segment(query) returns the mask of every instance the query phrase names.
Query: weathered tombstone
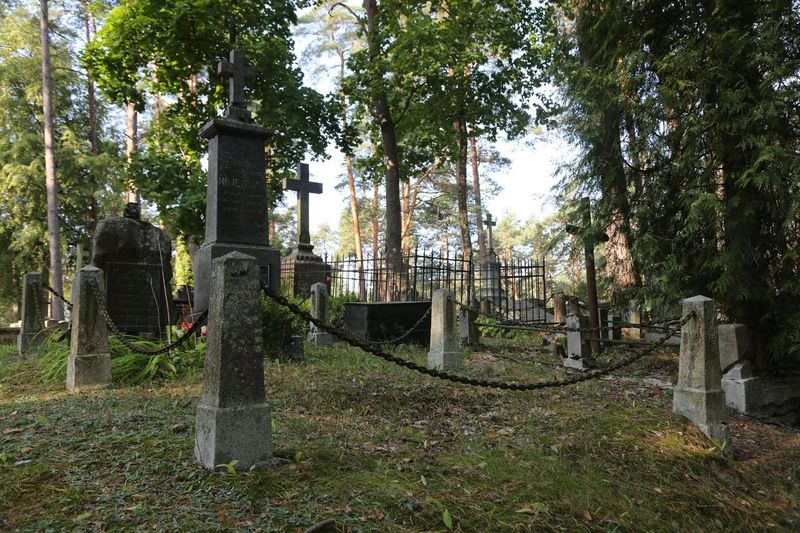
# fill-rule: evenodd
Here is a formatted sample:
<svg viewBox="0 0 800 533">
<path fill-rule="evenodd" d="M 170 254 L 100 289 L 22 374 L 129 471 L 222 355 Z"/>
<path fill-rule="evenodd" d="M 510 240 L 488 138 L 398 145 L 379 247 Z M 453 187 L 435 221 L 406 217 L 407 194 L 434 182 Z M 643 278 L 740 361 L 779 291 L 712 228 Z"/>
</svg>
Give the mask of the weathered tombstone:
<svg viewBox="0 0 800 533">
<path fill-rule="evenodd" d="M 70 392 L 109 386 L 111 382 L 111 361 L 107 343 L 107 327 L 105 318 L 101 314 L 99 300 L 105 306 L 107 301 L 103 289 L 103 271 L 97 267 L 88 266 L 78 271 L 72 288 L 73 304 L 70 351 L 67 368 L 66 388 Z"/>
<path fill-rule="evenodd" d="M 316 319 L 327 325 L 328 323 L 328 301 L 327 286 L 323 283 L 313 283 L 310 289 L 311 291 L 311 315 Z M 328 333 L 320 329 L 314 324 L 310 322 L 309 329 L 308 340 L 319 347 L 323 346 L 327 346 L 333 343 L 333 337 Z"/>
<path fill-rule="evenodd" d="M 309 164 L 300 163 L 297 172 L 297 179 L 284 179 L 283 186 L 284 190 L 297 191 L 297 230 L 298 240 L 295 247 L 288 257 L 281 258 L 281 269 L 283 274 L 291 279 L 291 284 L 289 288 L 291 296 L 304 296 L 308 295 L 313 284 L 326 281 L 328 271 L 328 267 L 321 257 L 313 253 L 313 246 L 310 241 L 309 216 L 309 194 L 322 194 L 322 184 L 310 181 L 309 176 Z"/>
<path fill-rule="evenodd" d="M 205 468 L 211 469 L 237 461 L 233 467 L 238 470 L 262 469 L 270 466 L 272 456 L 271 415 L 265 398 L 263 352 L 260 312 L 260 269 L 256 259 L 236 251 L 214 260 L 211 276 L 211 289 L 205 361 L 204 365 L 202 394 L 197 408 L 196 423 L 195 456 Z"/>
<path fill-rule="evenodd" d="M 45 298 L 43 293 L 41 273 L 35 272 L 25 273 L 23 279 L 22 304 L 20 326 L 17 342 L 18 352 L 21 357 L 25 357 L 42 343 L 44 336 L 40 334 L 44 328 L 45 308 Z"/>
<path fill-rule="evenodd" d="M 702 296 L 697 296 L 683 300 L 683 316 L 693 312 L 695 316 L 682 327 L 678 383 L 674 389 L 673 410 L 684 415 L 697 426 L 703 433 L 719 442 L 729 441 L 728 416 L 725 405 L 725 394 L 722 390 L 719 351 L 718 331 L 716 321 L 716 306 L 712 299 Z"/>
<path fill-rule="evenodd" d="M 247 67 L 244 55 L 238 51 L 231 51 L 230 62 L 221 62 L 218 66 L 219 73 L 230 78 L 229 88 L 231 101 L 223 118 L 213 119 L 201 129 L 201 135 L 209 140 L 205 242 L 196 255 L 194 264 L 195 284 L 194 312 L 200 313 L 209 306 L 212 261 L 233 251 L 237 251 L 256 258 L 259 269 L 260 283 L 277 290 L 280 282 L 280 253 L 269 245 L 266 186 L 266 167 L 264 141 L 273 135 L 271 131 L 250 123 L 250 115 L 244 103 L 244 80 L 254 73 Z"/>
<path fill-rule="evenodd" d="M 480 330 L 476 322 L 478 318 L 479 314 L 478 310 L 472 307 L 463 306 L 459 313 L 459 330 L 460 342 L 462 346 L 476 346 L 480 344 Z"/>
<path fill-rule="evenodd" d="M 758 406 L 761 394 L 759 378 L 754 377 L 751 364 L 748 357 L 749 353 L 749 341 L 747 327 L 743 324 L 723 324 L 718 326 L 720 365 L 722 376 L 722 387 L 725 392 L 726 405 L 744 413 L 752 413 Z"/>
<path fill-rule="evenodd" d="M 123 332 L 133 334 L 159 334 L 172 324 L 174 316 L 174 308 L 171 297 L 171 240 L 157 227 L 147 222 L 136 219 L 123 217 L 114 217 L 98 221 L 92 248 L 92 265 L 102 270 L 105 284 L 103 288 L 108 302 L 108 312 L 113 323 Z"/>
<path fill-rule="evenodd" d="M 455 298 L 453 292 L 445 289 L 434 290 L 431 306 L 431 316 L 430 349 L 428 355 L 428 368 L 439 369 L 449 369 L 458 368 L 461 363 L 461 353 L 459 349 L 455 318 Z"/>
<path fill-rule="evenodd" d="M 718 330 L 720 361 L 721 370 L 723 374 L 734 364 L 741 360 L 749 359 L 749 341 L 747 327 L 743 324 L 719 324 Z"/>
<path fill-rule="evenodd" d="M 305 337 L 302 335 L 292 335 L 290 343 L 288 356 L 288 360 L 295 361 L 300 361 L 304 360 L 304 341 Z"/>
<path fill-rule="evenodd" d="M 572 314 L 567 316 L 566 321 L 566 327 L 569 328 L 566 335 L 566 357 L 563 358 L 562 362 L 565 367 L 577 369 L 588 369 L 595 366 L 595 361 L 592 357 L 591 345 L 587 339 L 587 333 L 575 330 L 586 329 L 590 326 L 587 318 L 581 314 Z"/>
<path fill-rule="evenodd" d="M 563 292 L 559 291 L 553 296 L 554 310 L 554 321 L 560 324 L 564 324 L 567 314 L 567 303 L 566 298 Z"/>
</svg>

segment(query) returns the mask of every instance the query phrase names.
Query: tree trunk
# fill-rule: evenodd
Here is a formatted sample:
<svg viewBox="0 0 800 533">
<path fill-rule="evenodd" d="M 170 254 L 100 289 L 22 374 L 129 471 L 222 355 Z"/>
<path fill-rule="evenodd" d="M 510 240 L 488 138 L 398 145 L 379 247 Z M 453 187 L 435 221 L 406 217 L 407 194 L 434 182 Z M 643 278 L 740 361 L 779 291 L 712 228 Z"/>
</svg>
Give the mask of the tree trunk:
<svg viewBox="0 0 800 533">
<path fill-rule="evenodd" d="M 376 182 L 373 187 L 373 194 L 370 212 L 370 222 L 372 242 L 373 278 L 372 284 L 374 284 L 372 288 L 373 300 L 378 301 L 382 299 L 379 291 L 381 286 L 380 277 L 380 271 L 378 267 L 380 251 L 379 234 L 379 222 L 378 215 L 380 204 L 379 184 Z"/>
<path fill-rule="evenodd" d="M 474 135 L 469 137 L 469 142 L 474 201 L 474 208 L 477 232 L 479 252 L 479 261 L 481 264 L 486 260 L 487 256 L 486 236 L 483 224 L 483 215 L 481 195 L 479 171 L 479 163 L 476 139 Z"/>
<path fill-rule="evenodd" d="M 42 53 L 42 84 L 44 127 L 44 143 L 45 169 L 47 204 L 47 219 L 49 242 L 49 260 L 50 284 L 58 293 L 63 293 L 62 274 L 57 197 L 57 186 L 55 164 L 54 130 L 53 121 L 51 65 L 50 56 L 48 0 L 41 0 L 40 34 Z M 64 317 L 63 307 L 60 300 L 52 297 L 50 316 L 61 321 Z"/>
<path fill-rule="evenodd" d="M 402 221 L 400 195 L 400 164 L 395 129 L 386 93 L 381 89 L 374 97 L 374 107 L 373 114 L 381 133 L 383 154 L 385 165 L 385 199 L 386 203 L 385 224 L 385 240 L 384 247 L 389 279 L 386 297 L 388 301 L 398 299 L 402 291 L 403 266 L 402 261 Z M 367 39 L 370 59 L 375 62 L 380 52 L 379 35 L 376 0 L 364 0 L 364 5 L 367 15 Z"/>
<path fill-rule="evenodd" d="M 457 145 L 458 149 L 456 165 L 456 190 L 458 213 L 460 236 L 462 251 L 465 258 L 472 258 L 472 245 L 469 224 L 467 198 L 467 155 L 468 143 L 466 125 L 464 118 L 460 116 L 455 120 L 453 125 L 457 133 Z"/>
<path fill-rule="evenodd" d="M 129 100 L 126 105 L 126 126 L 125 139 L 126 143 L 125 154 L 130 165 L 133 153 L 136 151 L 138 144 L 138 115 L 133 102 Z M 140 194 L 137 186 L 131 181 L 128 185 L 128 190 L 126 196 L 126 202 L 140 204 Z"/>
<path fill-rule="evenodd" d="M 99 147 L 97 121 L 97 110 L 95 86 L 92 73 L 87 70 L 87 97 L 88 111 L 89 135 L 91 150 L 91 154 L 96 157 L 99 153 Z M 93 191 L 90 196 L 89 215 L 89 230 L 90 238 L 94 236 L 99 216 L 98 204 L 96 195 Z M 89 9 L 89 0 L 82 0 L 83 16 L 84 22 L 85 38 L 87 45 L 92 40 L 92 33 L 91 29 L 95 25 Z"/>
</svg>

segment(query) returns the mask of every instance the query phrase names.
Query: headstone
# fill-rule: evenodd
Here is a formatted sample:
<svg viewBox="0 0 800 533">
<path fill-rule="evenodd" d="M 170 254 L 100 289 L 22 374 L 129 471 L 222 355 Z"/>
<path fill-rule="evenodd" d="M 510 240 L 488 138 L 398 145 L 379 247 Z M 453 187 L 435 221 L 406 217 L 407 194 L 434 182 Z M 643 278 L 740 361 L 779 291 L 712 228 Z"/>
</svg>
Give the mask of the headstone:
<svg viewBox="0 0 800 533">
<path fill-rule="evenodd" d="M 265 398 L 263 352 L 260 311 L 260 274 L 257 260 L 238 252 L 233 252 L 214 260 L 211 278 L 211 291 L 202 392 L 197 409 L 196 424 L 195 456 L 205 468 L 211 469 L 237 461 L 233 468 L 237 470 L 263 469 L 271 465 L 272 456 L 271 415 Z"/>
<path fill-rule="evenodd" d="M 563 365 L 568 368 L 579 369 L 583 370 L 595 367 L 595 361 L 592 357 L 592 352 L 587 333 L 576 330 L 589 328 L 589 323 L 587 318 L 581 314 L 572 314 L 567 316 L 566 321 L 566 327 L 570 329 L 566 332 L 566 356 L 562 361 Z"/>
<path fill-rule="evenodd" d="M 480 330 L 476 322 L 478 318 L 479 314 L 478 310 L 472 307 L 461 307 L 459 314 L 459 328 L 460 344 L 463 346 L 476 346 L 480 344 Z"/>
<path fill-rule="evenodd" d="M 459 349 L 455 318 L 455 298 L 453 292 L 445 289 L 439 289 L 433 292 L 431 315 L 430 349 L 428 355 L 428 368 L 443 370 L 458 368 L 461 364 L 461 353 Z"/>
<path fill-rule="evenodd" d="M 194 310 L 198 314 L 209 307 L 212 261 L 235 250 L 256 258 L 260 283 L 277 290 L 280 282 L 280 253 L 269 245 L 267 212 L 265 142 L 273 133 L 269 130 L 249 123 L 250 116 L 243 102 L 243 82 L 249 72 L 242 54 L 233 50 L 230 62 L 221 62 L 217 71 L 230 77 L 231 102 L 224 118 L 212 120 L 201 129 L 201 135 L 209 140 L 205 243 L 196 254 L 194 263 L 195 287 Z"/>
<path fill-rule="evenodd" d="M 560 324 L 564 323 L 567 315 L 566 300 L 564 293 L 560 291 L 553 296 L 554 308 L 554 321 Z"/>
<path fill-rule="evenodd" d="M 291 296 L 308 296 L 313 284 L 327 281 L 329 268 L 321 257 L 313 253 L 313 246 L 310 241 L 309 218 L 309 194 L 322 194 L 322 183 L 312 182 L 309 178 L 309 164 L 302 163 L 298 165 L 297 179 L 285 179 L 283 183 L 284 190 L 297 191 L 297 230 L 298 240 L 295 247 L 289 256 L 282 259 L 281 268 L 283 276 L 292 280 L 289 288 Z"/>
<path fill-rule="evenodd" d="M 107 307 L 103 286 L 103 271 L 97 267 L 86 266 L 77 273 L 72 291 L 73 305 L 70 351 L 67 368 L 66 388 L 70 392 L 78 392 L 82 390 L 109 386 L 111 382 L 111 361 L 107 343 L 107 327 L 105 318 L 101 315 L 99 300 Z"/>
<path fill-rule="evenodd" d="M 683 316 L 692 312 L 696 315 L 682 327 L 678 381 L 674 390 L 673 410 L 684 415 L 708 436 L 720 442 L 729 441 L 728 416 L 725 405 L 725 395 L 721 385 L 718 331 L 716 321 L 716 306 L 712 299 L 702 296 L 696 296 L 683 301 Z"/>
<path fill-rule="evenodd" d="M 744 324 L 720 324 L 718 328 L 719 343 L 720 363 L 723 374 L 733 365 L 738 362 L 749 359 L 749 340 L 747 328 Z"/>
<path fill-rule="evenodd" d="M 108 303 L 108 312 L 114 324 L 123 332 L 133 334 L 159 334 L 174 322 L 174 308 L 171 297 L 171 240 L 157 227 L 147 222 L 131 218 L 115 217 L 99 220 L 93 241 L 92 265 L 103 270 L 105 284 L 104 289 Z"/>
<path fill-rule="evenodd" d="M 305 337 L 302 335 L 292 335 L 291 338 L 288 356 L 288 360 L 294 361 L 296 362 L 304 360 L 304 341 Z"/>
<path fill-rule="evenodd" d="M 42 343 L 44 336 L 40 334 L 43 329 L 46 305 L 46 299 L 43 292 L 42 277 L 41 273 L 35 272 L 25 273 L 23 279 L 22 302 L 20 328 L 17 343 L 19 355 L 24 358 Z"/>
<path fill-rule="evenodd" d="M 328 324 L 328 299 L 327 286 L 323 283 L 316 283 L 311 286 L 311 316 L 325 324 Z M 310 322 L 309 329 L 308 340 L 319 347 L 323 346 L 327 346 L 333 343 L 333 337 L 328 333 L 320 329 L 314 324 Z"/>
</svg>

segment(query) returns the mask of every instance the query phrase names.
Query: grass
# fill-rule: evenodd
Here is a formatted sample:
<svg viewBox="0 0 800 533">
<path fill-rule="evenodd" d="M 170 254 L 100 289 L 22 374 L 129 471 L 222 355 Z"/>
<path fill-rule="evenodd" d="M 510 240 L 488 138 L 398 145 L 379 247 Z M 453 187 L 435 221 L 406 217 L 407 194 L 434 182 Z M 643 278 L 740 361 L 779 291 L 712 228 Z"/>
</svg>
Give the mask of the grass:
<svg viewBox="0 0 800 533">
<path fill-rule="evenodd" d="M 267 473 L 212 473 L 199 468 L 193 457 L 194 414 L 201 384 L 199 374 L 74 396 L 64 393 L 62 383 L 40 382 L 34 362 L 18 362 L 14 350 L 0 348 L 0 530 L 128 530 L 132 529 L 298 531 L 330 518 L 336 531 L 521 531 L 540 530 L 619 531 L 797 530 L 800 525 L 800 434 L 795 430 L 732 417 L 733 457 L 726 457 L 683 419 L 671 414 L 671 392 L 641 382 L 646 375 L 668 380 L 676 373 L 676 355 L 667 351 L 644 360 L 622 373 L 629 379 L 598 380 L 576 386 L 533 393 L 511 393 L 453 385 L 397 368 L 354 349 L 337 346 L 319 349 L 307 345 L 305 363 L 267 362 L 267 397 L 272 409 L 275 453 L 288 459 L 289 465 Z M 486 349 L 469 355 L 464 374 L 528 381 L 566 375 L 550 354 L 530 351 L 528 339 L 487 340 Z M 402 347 L 394 351 L 422 363 L 426 357 L 424 348 Z"/>
</svg>

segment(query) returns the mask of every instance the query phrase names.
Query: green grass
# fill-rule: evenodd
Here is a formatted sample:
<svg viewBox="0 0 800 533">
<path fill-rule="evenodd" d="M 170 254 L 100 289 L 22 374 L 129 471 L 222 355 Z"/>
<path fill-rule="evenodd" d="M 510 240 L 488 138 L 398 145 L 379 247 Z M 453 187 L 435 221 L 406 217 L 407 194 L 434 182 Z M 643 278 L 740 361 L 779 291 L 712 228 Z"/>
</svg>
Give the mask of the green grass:
<svg viewBox="0 0 800 533">
<path fill-rule="evenodd" d="M 307 346 L 305 363 L 266 363 L 267 397 L 272 409 L 276 454 L 289 459 L 289 465 L 266 473 L 210 473 L 200 468 L 193 458 L 194 413 L 200 390 L 200 373 L 77 396 L 66 395 L 60 382 L 40 382 L 34 362 L 17 363 L 15 353 L 0 349 L 0 530 L 132 530 L 137 529 L 299 531 L 325 519 L 334 519 L 338 531 L 448 531 L 527 531 L 534 530 L 623 531 L 796 530 L 800 524 L 800 433 L 733 417 L 734 458 L 727 458 L 683 419 L 671 413 L 671 393 L 630 381 L 600 380 L 566 388 L 529 393 L 511 393 L 453 385 L 397 368 L 353 349 L 337 346 L 319 349 Z M 529 381 L 566 375 L 549 353 L 531 352 L 522 339 L 487 340 L 487 350 L 469 355 L 463 374 Z M 676 371 L 675 355 L 665 351 L 624 371 L 630 377 L 657 375 L 667 380 Z M 426 349 L 405 346 L 396 352 L 423 363 Z"/>
</svg>

